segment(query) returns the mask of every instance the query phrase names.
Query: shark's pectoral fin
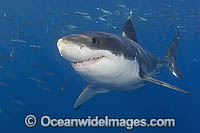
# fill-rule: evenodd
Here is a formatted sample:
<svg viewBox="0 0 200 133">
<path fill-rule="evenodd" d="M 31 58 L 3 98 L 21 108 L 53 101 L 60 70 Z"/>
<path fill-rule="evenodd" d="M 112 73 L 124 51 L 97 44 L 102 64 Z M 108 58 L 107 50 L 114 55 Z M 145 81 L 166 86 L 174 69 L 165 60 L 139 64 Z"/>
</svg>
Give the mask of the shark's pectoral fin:
<svg viewBox="0 0 200 133">
<path fill-rule="evenodd" d="M 144 75 L 142 75 L 141 78 L 145 80 L 159 85 L 167 87 L 180 92 L 188 94 L 192 94 L 191 93 L 184 90 L 176 87 L 165 82 L 161 81 L 157 79 L 155 79 L 151 77 Z"/>
<path fill-rule="evenodd" d="M 78 109 L 85 103 L 90 99 L 97 94 L 102 93 L 106 93 L 109 91 L 107 90 L 102 88 L 98 89 L 100 88 L 95 88 L 95 86 L 89 85 L 84 89 L 83 90 L 80 95 L 77 99 L 74 105 L 74 109 L 76 110 Z"/>
</svg>

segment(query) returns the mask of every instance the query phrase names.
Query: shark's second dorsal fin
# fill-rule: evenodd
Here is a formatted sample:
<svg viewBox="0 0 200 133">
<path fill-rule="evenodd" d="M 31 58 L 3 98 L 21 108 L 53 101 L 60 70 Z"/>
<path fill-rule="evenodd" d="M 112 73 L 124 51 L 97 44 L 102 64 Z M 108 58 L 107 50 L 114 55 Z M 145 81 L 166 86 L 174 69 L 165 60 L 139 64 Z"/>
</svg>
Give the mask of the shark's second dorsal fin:
<svg viewBox="0 0 200 133">
<path fill-rule="evenodd" d="M 138 42 L 137 39 L 137 37 L 135 29 L 133 23 L 131 19 L 128 19 L 125 24 L 123 28 L 122 36 L 124 36 L 125 38 L 125 36 L 132 40 L 136 42 Z"/>
<path fill-rule="evenodd" d="M 169 84 L 165 82 L 161 81 L 157 79 L 155 79 L 151 77 L 145 75 L 141 75 L 141 77 L 142 79 L 147 81 L 150 82 L 163 86 L 167 87 L 180 92 L 188 94 L 192 94 L 191 93 L 179 88 Z"/>
</svg>

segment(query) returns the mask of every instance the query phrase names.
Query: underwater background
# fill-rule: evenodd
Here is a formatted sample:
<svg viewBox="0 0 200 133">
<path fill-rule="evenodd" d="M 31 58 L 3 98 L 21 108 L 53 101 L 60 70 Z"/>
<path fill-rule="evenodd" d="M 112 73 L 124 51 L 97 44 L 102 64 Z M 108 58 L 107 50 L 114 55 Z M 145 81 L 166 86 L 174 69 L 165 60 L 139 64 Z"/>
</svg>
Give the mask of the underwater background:
<svg viewBox="0 0 200 133">
<path fill-rule="evenodd" d="M 50 132 L 116 132 L 161 133 L 175 132 L 188 133 L 195 133 L 199 131 L 200 111 L 200 89 L 199 85 L 200 63 L 200 1 L 196 0 L 191 1 L 187 0 L 83 0 L 19 0 L 15 1 L 11 0 L 1 0 L 0 9 L 0 133 L 7 133 L 19 131 L 22 132 Z M 134 91 L 124 92 L 110 92 L 106 94 L 97 95 L 77 111 L 73 110 L 73 105 L 76 99 L 87 84 L 84 80 L 77 75 L 68 62 L 61 57 L 58 51 L 56 44 L 58 39 L 64 36 L 85 31 L 105 31 L 120 35 L 123 25 L 129 16 L 134 22 L 134 23 L 140 45 L 161 58 L 164 57 L 171 42 L 179 30 L 181 34 L 181 38 L 179 44 L 177 61 L 182 73 L 184 77 L 183 81 L 178 80 L 165 68 L 161 70 L 159 79 L 184 89 L 192 93 L 192 95 L 183 94 L 151 83 L 140 89 Z M 26 127 L 24 123 L 24 117 L 29 114 L 33 114 L 37 117 L 48 115 L 57 118 L 83 118 L 89 115 L 93 116 L 97 115 L 102 118 L 106 115 L 112 118 L 176 118 L 176 128 L 136 128 L 129 131 L 124 128 L 44 128 L 38 125 L 33 128 Z"/>
</svg>

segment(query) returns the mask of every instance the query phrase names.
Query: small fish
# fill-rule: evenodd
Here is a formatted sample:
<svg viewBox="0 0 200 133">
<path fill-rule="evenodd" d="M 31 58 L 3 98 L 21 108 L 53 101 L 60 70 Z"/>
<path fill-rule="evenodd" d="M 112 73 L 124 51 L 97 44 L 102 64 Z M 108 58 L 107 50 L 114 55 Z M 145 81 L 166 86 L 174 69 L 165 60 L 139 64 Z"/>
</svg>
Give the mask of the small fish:
<svg viewBox="0 0 200 133">
<path fill-rule="evenodd" d="M 13 49 L 10 53 L 10 57 L 13 58 L 14 56 L 14 51 Z"/>
<path fill-rule="evenodd" d="M 78 28 L 78 27 L 74 25 L 70 25 L 65 23 L 62 24 L 68 27 L 68 29 L 69 29 L 73 31 Z"/>
<path fill-rule="evenodd" d="M 79 12 L 73 12 L 76 14 L 84 15 L 85 16 L 89 16 L 89 13 L 83 12 L 77 11 Z"/>
<path fill-rule="evenodd" d="M 73 25 L 68 25 L 68 27 L 74 29 L 79 28 L 77 26 Z"/>
<path fill-rule="evenodd" d="M 133 15 L 133 10 L 130 10 L 128 18 L 129 20 Z"/>
<path fill-rule="evenodd" d="M 115 15 L 118 16 L 120 16 L 121 13 L 119 11 L 115 11 Z"/>
<path fill-rule="evenodd" d="M 13 103 L 17 104 L 21 106 L 25 106 L 25 104 L 21 101 L 17 99 L 12 99 L 12 103 Z"/>
<path fill-rule="evenodd" d="M 144 12 L 144 16 L 149 16 L 151 14 L 145 13 Z"/>
<path fill-rule="evenodd" d="M 56 75 L 50 72 L 44 72 L 42 73 L 48 76 L 52 76 L 52 77 Z"/>
<path fill-rule="evenodd" d="M 25 40 L 13 39 L 10 41 L 13 42 L 21 43 L 25 44 L 27 42 Z"/>
<path fill-rule="evenodd" d="M 124 5 L 119 4 L 118 6 L 117 4 L 118 7 L 123 8 L 127 10 L 130 10 Z"/>
<path fill-rule="evenodd" d="M 8 83 L 4 82 L 0 82 L 0 86 L 7 87 L 9 86 Z"/>
<path fill-rule="evenodd" d="M 39 84 L 43 83 L 44 82 L 39 79 L 32 77 L 28 77 L 29 80 L 32 80 Z"/>
<path fill-rule="evenodd" d="M 39 88 L 45 91 L 51 92 L 49 91 L 51 91 L 51 89 L 47 87 L 40 84 L 39 83 Z"/>
<path fill-rule="evenodd" d="M 106 14 L 101 16 L 99 17 L 102 18 L 109 16 Z"/>
<path fill-rule="evenodd" d="M 10 78 L 14 78 L 15 76 L 7 72 L 4 73 Z"/>
<path fill-rule="evenodd" d="M 29 45 L 30 48 L 34 48 L 39 49 L 42 47 L 38 45 Z"/>
<path fill-rule="evenodd" d="M 147 19 L 143 17 L 139 17 L 140 19 L 144 21 L 149 21 Z"/>
<path fill-rule="evenodd" d="M 109 22 L 107 24 L 108 27 L 112 27 L 113 29 L 117 29 L 117 27 L 113 25 Z"/>
<path fill-rule="evenodd" d="M 9 115 L 10 113 L 11 112 L 7 112 L 7 110 L 0 108 L 0 115 Z"/>
<path fill-rule="evenodd" d="M 4 112 L 1 108 L 0 110 L 0 114 L 2 114 Z"/>
<path fill-rule="evenodd" d="M 199 63 L 199 61 L 195 58 L 193 58 L 193 60 L 195 63 Z"/>
<path fill-rule="evenodd" d="M 3 14 L 3 18 L 7 20 L 7 21 L 11 21 L 11 19 L 5 12 Z"/>
<path fill-rule="evenodd" d="M 105 18 L 99 17 L 99 20 L 103 21 L 107 21 Z"/>
<path fill-rule="evenodd" d="M 90 16 L 85 16 L 83 17 L 89 20 L 89 21 L 93 21 L 92 17 Z"/>
<path fill-rule="evenodd" d="M 98 10 L 103 12 L 104 13 L 108 14 L 113 15 L 113 13 L 107 10 L 100 8 L 95 8 Z"/>
<path fill-rule="evenodd" d="M 191 15 L 188 17 L 193 18 L 198 17 L 198 15 Z"/>
<path fill-rule="evenodd" d="M 72 17 L 71 16 L 69 13 L 63 12 L 63 15 L 68 17 Z"/>
</svg>

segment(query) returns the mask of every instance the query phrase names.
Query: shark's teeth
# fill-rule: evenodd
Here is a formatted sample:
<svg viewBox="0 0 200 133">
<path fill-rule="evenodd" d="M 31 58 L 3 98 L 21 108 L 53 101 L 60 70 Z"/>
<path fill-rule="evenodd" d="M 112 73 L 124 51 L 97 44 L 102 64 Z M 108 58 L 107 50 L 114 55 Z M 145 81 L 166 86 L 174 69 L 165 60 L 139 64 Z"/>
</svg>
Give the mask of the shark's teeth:
<svg viewBox="0 0 200 133">
<path fill-rule="evenodd" d="M 99 57 L 91 58 L 87 60 L 75 62 L 72 62 L 72 66 L 73 65 L 77 67 L 85 66 L 96 63 L 97 62 L 101 59 L 105 57 L 106 56 L 101 56 Z"/>
</svg>

